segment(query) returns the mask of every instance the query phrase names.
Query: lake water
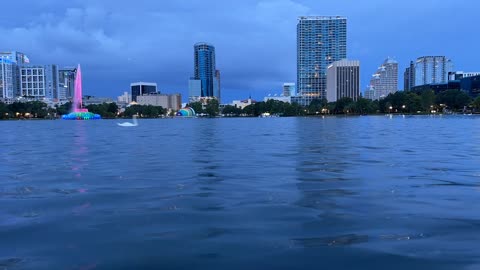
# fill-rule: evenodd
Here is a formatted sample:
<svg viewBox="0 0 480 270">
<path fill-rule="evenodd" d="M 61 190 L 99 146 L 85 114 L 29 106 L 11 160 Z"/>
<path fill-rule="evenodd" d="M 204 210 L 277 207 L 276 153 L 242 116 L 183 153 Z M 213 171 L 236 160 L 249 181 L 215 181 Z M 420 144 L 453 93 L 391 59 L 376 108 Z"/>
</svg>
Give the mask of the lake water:
<svg viewBox="0 0 480 270">
<path fill-rule="evenodd" d="M 61 121 L 2 121 L 0 125 L 0 269 L 56 269 L 79 270 L 108 269 L 480 269 L 480 118 L 469 116 L 393 116 L 343 118 L 189 119 L 139 120 L 139 126 L 131 128 L 118 127 L 115 120 L 77 122 Z"/>
</svg>

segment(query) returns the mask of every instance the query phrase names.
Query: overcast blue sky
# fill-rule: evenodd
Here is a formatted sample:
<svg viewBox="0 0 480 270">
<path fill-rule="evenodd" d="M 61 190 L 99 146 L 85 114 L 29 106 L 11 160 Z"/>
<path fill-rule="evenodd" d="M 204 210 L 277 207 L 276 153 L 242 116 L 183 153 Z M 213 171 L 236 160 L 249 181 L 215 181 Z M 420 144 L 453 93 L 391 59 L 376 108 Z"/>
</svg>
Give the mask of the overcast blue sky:
<svg viewBox="0 0 480 270">
<path fill-rule="evenodd" d="M 480 1 L 472 0 L 245 0 L 238 1 L 228 0 L 72 0 L 68 1 L 52 0 L 4 0 L 2 4 L 2 15 L 0 19 L 0 50 L 18 50 L 27 54 L 33 64 L 58 64 L 62 66 L 73 66 L 81 62 L 84 82 L 84 93 L 99 96 L 117 96 L 128 89 L 131 81 L 156 81 L 161 91 L 166 93 L 179 92 L 186 98 L 189 78 L 193 72 L 193 44 L 202 41 L 214 44 L 217 51 L 217 68 L 222 71 L 222 88 L 223 102 L 252 96 L 258 99 L 269 93 L 280 93 L 283 82 L 296 82 L 296 27 L 297 17 L 303 15 L 342 15 L 348 17 L 348 58 L 361 60 L 362 90 L 366 87 L 371 75 L 386 57 L 393 57 L 400 62 L 399 86 L 403 88 L 403 71 L 410 61 L 421 55 L 445 55 L 453 59 L 457 70 L 480 71 L 479 51 L 480 37 L 478 33 Z"/>
</svg>

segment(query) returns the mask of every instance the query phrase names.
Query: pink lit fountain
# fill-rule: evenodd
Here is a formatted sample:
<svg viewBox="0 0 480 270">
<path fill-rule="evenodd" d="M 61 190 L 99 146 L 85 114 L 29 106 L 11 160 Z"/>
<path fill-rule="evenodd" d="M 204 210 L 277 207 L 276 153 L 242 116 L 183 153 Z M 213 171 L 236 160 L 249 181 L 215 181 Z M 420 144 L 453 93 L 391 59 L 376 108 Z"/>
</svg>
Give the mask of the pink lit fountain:
<svg viewBox="0 0 480 270">
<path fill-rule="evenodd" d="M 100 115 L 88 112 L 88 109 L 82 108 L 82 82 L 81 69 L 79 64 L 76 71 L 74 87 L 74 96 L 72 112 L 66 115 L 62 115 L 62 119 L 67 120 L 96 120 L 101 119 Z"/>
</svg>

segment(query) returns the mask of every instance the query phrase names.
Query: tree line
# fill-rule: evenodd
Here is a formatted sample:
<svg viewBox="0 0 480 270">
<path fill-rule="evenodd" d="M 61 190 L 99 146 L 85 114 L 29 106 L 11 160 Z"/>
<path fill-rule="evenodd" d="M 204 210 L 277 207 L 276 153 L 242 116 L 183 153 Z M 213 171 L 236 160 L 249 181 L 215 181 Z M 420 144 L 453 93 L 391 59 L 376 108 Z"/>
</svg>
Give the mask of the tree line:
<svg viewBox="0 0 480 270">
<path fill-rule="evenodd" d="M 220 114 L 227 116 L 236 116 L 257 117 L 266 113 L 285 117 L 294 116 L 333 115 L 341 114 L 354 115 L 397 113 L 419 114 L 441 112 L 467 112 L 480 113 L 480 96 L 473 99 L 463 91 L 454 89 L 436 93 L 431 90 L 418 92 L 406 91 L 400 91 L 389 95 L 385 98 L 380 100 L 372 100 L 361 98 L 354 100 L 350 98 L 343 98 L 335 102 L 329 102 L 325 99 L 317 99 L 312 101 L 309 106 L 304 106 L 294 103 L 289 103 L 273 100 L 251 104 L 243 109 L 227 105 L 220 110 L 219 102 L 215 99 L 209 100 L 205 105 L 199 102 L 187 104 L 194 109 L 197 114 L 214 117 Z M 70 102 L 50 108 L 46 103 L 37 101 L 17 102 L 10 104 L 0 103 L 0 119 L 12 119 L 41 118 L 52 119 L 71 112 L 72 103 Z M 162 117 L 167 114 L 167 110 L 159 106 L 141 105 L 134 105 L 127 108 L 123 113 L 119 113 L 119 107 L 114 103 L 105 103 L 85 106 L 89 111 L 100 115 L 104 118 L 129 117 L 136 115 L 141 117 L 152 118 Z"/>
<path fill-rule="evenodd" d="M 352 115 L 382 114 L 389 113 L 396 113 L 419 114 L 449 112 L 480 112 L 480 96 L 473 100 L 466 92 L 459 90 L 454 89 L 441 92 L 437 94 L 431 90 L 418 92 L 400 91 L 389 95 L 385 98 L 380 100 L 371 100 L 359 97 L 356 101 L 351 98 L 342 98 L 335 102 L 329 102 L 325 99 L 317 99 L 312 101 L 309 106 L 303 107 L 295 103 L 292 104 L 274 100 L 269 100 L 265 102 L 258 102 L 242 109 L 229 105 L 225 106 L 221 113 L 228 116 L 244 116 L 257 117 L 265 113 L 281 116 L 301 116 L 324 115 L 337 115 L 341 114 Z"/>
<path fill-rule="evenodd" d="M 49 107 L 46 103 L 39 101 L 33 101 L 29 102 L 17 102 L 10 104 L 0 102 L 0 119 L 51 119 L 58 118 L 62 115 L 70 113 L 72 109 L 72 103 L 70 102 L 53 107 Z M 85 107 L 90 112 L 101 115 L 104 118 L 131 117 L 134 115 L 138 115 L 139 117 L 152 118 L 160 117 L 167 114 L 167 110 L 160 106 L 142 105 L 134 105 L 129 107 L 122 113 L 119 112 L 119 106 L 115 103 L 105 103 L 101 104 L 93 104 Z"/>
</svg>

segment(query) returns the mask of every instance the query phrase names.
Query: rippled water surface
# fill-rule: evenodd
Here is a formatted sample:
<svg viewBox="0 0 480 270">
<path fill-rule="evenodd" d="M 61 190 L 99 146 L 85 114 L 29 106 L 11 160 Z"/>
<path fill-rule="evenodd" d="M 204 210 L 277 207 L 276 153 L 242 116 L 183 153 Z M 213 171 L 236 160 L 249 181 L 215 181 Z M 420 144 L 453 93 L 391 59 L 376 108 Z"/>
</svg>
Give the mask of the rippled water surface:
<svg viewBox="0 0 480 270">
<path fill-rule="evenodd" d="M 77 122 L 59 121 L 0 121 L 0 269 L 66 269 L 71 270 L 116 269 L 480 269 L 480 117 L 396 117 L 230 119 L 184 119 L 140 120 L 138 127 L 128 128 L 117 127 L 116 121 Z"/>
</svg>

